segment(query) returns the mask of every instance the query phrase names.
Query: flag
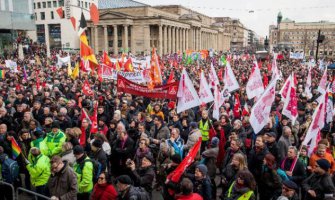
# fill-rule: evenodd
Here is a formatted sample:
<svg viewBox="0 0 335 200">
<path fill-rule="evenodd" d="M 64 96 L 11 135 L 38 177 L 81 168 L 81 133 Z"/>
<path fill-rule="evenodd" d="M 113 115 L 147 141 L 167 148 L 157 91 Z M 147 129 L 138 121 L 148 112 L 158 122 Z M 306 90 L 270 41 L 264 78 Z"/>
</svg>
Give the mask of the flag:
<svg viewBox="0 0 335 200">
<path fill-rule="evenodd" d="M 71 62 L 68 62 L 67 72 L 68 76 L 71 76 L 72 74 Z"/>
<path fill-rule="evenodd" d="M 168 79 L 167 84 L 174 82 L 175 82 L 174 77 L 174 70 L 172 70 L 170 74 Z"/>
<path fill-rule="evenodd" d="M 28 78 L 27 74 L 26 67 L 24 64 L 23 71 L 24 80 L 28 81 L 27 80 Z"/>
<path fill-rule="evenodd" d="M 249 100 L 255 97 L 259 97 L 264 91 L 264 86 L 262 82 L 262 79 L 260 70 L 257 64 L 258 63 L 254 61 L 254 65 L 250 76 L 246 86 L 246 92 Z"/>
<path fill-rule="evenodd" d="M 272 76 L 271 80 L 276 79 L 274 78 L 281 79 L 282 76 L 280 71 L 279 70 L 277 66 L 277 64 L 276 60 L 277 54 L 274 54 L 274 58 L 273 59 L 271 67 L 272 66 L 271 72 L 272 70 Z"/>
<path fill-rule="evenodd" d="M 218 72 L 218 77 L 221 82 L 223 79 L 223 68 L 221 68 Z"/>
<path fill-rule="evenodd" d="M 317 90 L 322 94 L 326 93 L 327 81 L 327 67 L 324 71 L 323 75 L 321 79 Z"/>
<path fill-rule="evenodd" d="M 323 99 L 318 105 L 314 112 L 312 117 L 312 121 L 307 131 L 307 133 L 302 143 L 302 145 L 303 145 L 307 146 L 310 142 L 311 145 L 310 146 L 309 153 L 314 149 L 313 146 L 316 146 L 317 138 L 317 136 L 321 129 L 324 127 L 325 123 L 325 98 L 327 98 L 327 96 L 326 94 L 322 94 L 322 99 Z"/>
<path fill-rule="evenodd" d="M 93 92 L 90 86 L 88 81 L 86 80 L 85 80 L 82 88 L 83 94 L 87 96 L 93 96 L 94 93 Z"/>
<path fill-rule="evenodd" d="M 81 112 L 82 110 L 81 114 L 80 119 L 81 122 L 83 119 L 87 119 L 91 125 L 92 122 L 88 114 L 85 109 L 86 108 L 82 108 Z"/>
<path fill-rule="evenodd" d="M 177 167 L 174 171 L 173 171 L 167 176 L 167 180 L 172 182 L 175 183 L 179 183 L 179 181 L 181 177 L 187 168 L 194 160 L 196 156 L 200 150 L 202 139 L 202 137 L 199 137 L 198 141 L 197 141 L 186 156 L 182 161 Z M 173 195 L 173 191 L 170 190 L 169 192 L 172 196 Z"/>
<path fill-rule="evenodd" d="M 116 60 L 115 69 L 118 71 L 122 70 L 121 69 L 120 65 L 118 60 Z"/>
<path fill-rule="evenodd" d="M 268 122 L 272 104 L 274 102 L 275 98 L 275 91 L 277 80 L 278 79 L 273 79 L 270 83 L 262 95 L 257 101 L 251 110 L 250 121 L 250 123 L 253 129 L 255 134 L 259 133 L 262 129 Z"/>
<path fill-rule="evenodd" d="M 311 88 L 312 86 L 312 80 L 311 75 L 312 77 L 311 73 L 312 69 L 313 68 L 309 67 L 307 79 L 305 87 L 305 92 L 308 99 L 311 99 L 313 95 L 312 94 Z"/>
<path fill-rule="evenodd" d="M 94 25 L 97 25 L 99 21 L 99 11 L 95 3 L 93 2 L 91 2 L 90 11 L 90 13 L 91 19 Z"/>
<path fill-rule="evenodd" d="M 298 116 L 298 112 L 297 105 L 298 102 L 296 94 L 296 88 L 295 81 L 293 80 L 295 76 L 294 75 L 292 72 L 291 79 L 289 89 L 287 94 L 287 98 L 285 99 L 283 108 L 282 113 L 290 119 L 291 119 L 292 123 L 293 125 Z"/>
<path fill-rule="evenodd" d="M 227 65 L 227 61 L 224 54 L 223 54 L 220 59 L 221 60 L 221 64 L 225 66 Z"/>
<path fill-rule="evenodd" d="M 104 64 L 110 67 L 113 67 L 113 64 L 108 55 L 106 51 L 103 51 L 102 62 Z"/>
<path fill-rule="evenodd" d="M 214 99 L 214 98 L 211 91 L 209 86 L 204 75 L 204 73 L 205 72 L 201 71 L 200 79 L 200 83 L 199 96 L 201 104 L 205 104 L 210 102 L 215 100 Z M 215 86 L 213 87 L 218 87 L 216 86 Z"/>
<path fill-rule="evenodd" d="M 75 31 L 76 31 L 76 21 L 75 17 L 71 17 L 70 20 L 72 24 Z"/>
<path fill-rule="evenodd" d="M 3 81 L 5 78 L 5 72 L 6 74 L 5 70 L 0 70 L 0 77 Z"/>
<path fill-rule="evenodd" d="M 89 60 L 91 64 L 98 65 L 98 62 L 96 58 L 92 48 L 89 46 L 86 34 L 85 33 L 87 26 L 86 20 L 83 13 L 81 14 L 80 27 L 78 33 L 80 37 L 80 56 L 85 60 Z M 91 68 L 93 68 L 92 66 Z"/>
<path fill-rule="evenodd" d="M 225 69 L 224 84 L 224 90 L 228 90 L 228 92 L 231 92 L 236 90 L 239 89 L 239 85 L 233 72 L 229 62 L 227 62 L 226 71 Z"/>
<path fill-rule="evenodd" d="M 237 92 L 235 95 L 235 103 L 233 108 L 233 112 L 234 118 L 240 118 L 241 114 L 240 113 L 240 107 L 241 107 L 239 95 Z"/>
<path fill-rule="evenodd" d="M 219 120 L 220 116 L 220 111 L 219 109 L 222 104 L 220 103 L 222 102 L 221 98 L 221 94 L 219 90 L 218 86 L 215 86 L 214 91 L 214 99 L 213 112 L 212 114 L 213 118 Z"/>
<path fill-rule="evenodd" d="M 151 62 L 150 75 L 150 81 L 148 85 L 149 88 L 153 88 L 156 85 L 161 85 L 162 83 L 162 81 L 161 70 L 159 66 L 158 57 L 155 49 L 153 49 L 152 54 Z"/>
<path fill-rule="evenodd" d="M 183 111 L 200 105 L 201 103 L 193 84 L 187 73 L 185 68 L 184 67 L 181 76 L 181 80 L 180 80 L 177 94 L 178 100 L 177 109 L 177 113 L 179 113 Z"/>
<path fill-rule="evenodd" d="M 77 63 L 76 62 L 75 67 L 71 75 L 71 77 L 74 81 L 78 76 L 79 78 L 79 70 L 80 72 L 79 67 L 79 63 Z"/>
<path fill-rule="evenodd" d="M 330 86 L 328 86 L 327 90 L 326 107 L 326 123 L 329 123 L 333 121 L 334 110 L 333 101 L 333 95 L 331 91 Z"/>
<path fill-rule="evenodd" d="M 249 116 L 250 115 L 248 105 L 246 102 L 245 104 L 242 111 L 242 116 Z"/>
<path fill-rule="evenodd" d="M 103 72 L 102 69 L 102 65 L 98 65 L 98 72 L 97 70 L 98 77 L 98 79 L 101 83 L 103 80 L 102 76 Z"/>
<path fill-rule="evenodd" d="M 15 139 L 16 138 L 12 138 L 11 143 L 12 153 L 13 159 L 15 159 L 20 155 L 22 151 L 20 147 Z"/>
<path fill-rule="evenodd" d="M 97 117 L 98 111 L 97 112 L 98 108 L 98 104 L 97 102 L 94 106 L 94 108 L 92 116 L 90 117 L 91 123 L 92 121 L 91 128 L 90 132 L 93 133 L 97 133 L 98 131 L 98 121 Z"/>
<path fill-rule="evenodd" d="M 264 87 L 267 87 L 268 83 L 268 78 L 266 73 L 263 73 L 263 79 Z"/>
<path fill-rule="evenodd" d="M 127 72 L 134 72 L 133 64 L 132 63 L 132 58 L 131 60 L 130 56 L 124 64 L 124 71 Z"/>
<path fill-rule="evenodd" d="M 215 86 L 220 85 L 219 80 L 214 67 L 213 64 L 214 63 L 211 63 L 211 67 L 209 73 L 209 83 L 211 88 L 214 88 Z"/>
<path fill-rule="evenodd" d="M 331 88 L 332 93 L 335 93 L 335 75 L 333 78 L 332 85 L 332 90 Z"/>
<path fill-rule="evenodd" d="M 87 60 L 81 59 L 80 64 L 80 70 L 84 71 L 85 72 L 90 72 L 91 70 L 91 68 L 89 66 L 89 61 Z"/>
<path fill-rule="evenodd" d="M 64 18 L 64 14 L 63 9 L 64 8 L 60 7 L 57 9 L 56 10 L 57 13 L 61 19 Z"/>
<path fill-rule="evenodd" d="M 85 32 L 87 28 L 87 23 L 84 15 L 82 11 L 81 15 L 80 24 L 78 34 L 78 36 L 81 36 L 84 32 L 85 34 Z"/>
<path fill-rule="evenodd" d="M 281 93 L 282 99 L 286 99 L 288 91 L 289 91 L 290 86 L 292 78 L 291 79 L 292 73 L 286 80 L 284 84 L 279 93 L 280 95 Z"/>
</svg>

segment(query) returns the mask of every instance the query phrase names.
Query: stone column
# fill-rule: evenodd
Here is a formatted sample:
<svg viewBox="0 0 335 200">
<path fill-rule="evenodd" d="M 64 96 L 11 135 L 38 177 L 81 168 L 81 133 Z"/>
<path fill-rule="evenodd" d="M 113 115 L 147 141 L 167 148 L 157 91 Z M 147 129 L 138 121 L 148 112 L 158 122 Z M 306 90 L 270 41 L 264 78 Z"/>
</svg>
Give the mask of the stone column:
<svg viewBox="0 0 335 200">
<path fill-rule="evenodd" d="M 104 27 L 104 50 L 108 53 L 109 50 L 108 45 L 109 47 L 108 42 L 108 29 L 107 31 L 108 27 L 107 25 L 102 26 Z"/>
<path fill-rule="evenodd" d="M 193 49 L 193 30 L 194 29 L 190 28 L 188 34 L 189 32 L 189 39 L 188 43 L 189 41 L 189 46 L 186 48 L 191 49 Z"/>
<path fill-rule="evenodd" d="M 114 35 L 113 40 L 113 47 L 114 55 L 118 55 L 118 32 L 117 25 L 113 25 L 113 35 L 114 33 L 113 37 Z"/>
<path fill-rule="evenodd" d="M 135 55 L 136 55 L 136 50 L 135 39 L 134 34 L 133 27 L 131 24 L 130 29 L 130 37 L 131 43 L 130 41 L 131 45 L 130 43 L 131 48 L 130 48 L 132 53 Z"/>
<path fill-rule="evenodd" d="M 98 54 L 99 52 L 99 43 L 98 36 L 99 38 L 98 31 L 98 26 L 96 26 L 94 27 L 94 31 L 95 39 L 94 37 L 95 43 L 94 41 L 95 45 L 95 49 L 94 47 L 95 51 L 95 54 Z"/>
<path fill-rule="evenodd" d="M 164 40 L 163 45 L 163 54 L 167 54 L 167 27 L 165 24 L 163 27 L 163 42 Z"/>
<path fill-rule="evenodd" d="M 189 40 L 187 39 L 189 39 L 188 35 L 189 37 L 189 29 L 185 29 L 185 50 L 188 50 L 189 48 Z"/>
<path fill-rule="evenodd" d="M 203 48 L 202 43 L 202 32 L 200 27 L 199 32 L 199 39 L 200 37 L 199 44 L 199 49 L 202 49 Z"/>
<path fill-rule="evenodd" d="M 197 28 L 194 28 L 194 50 L 198 50 L 198 41 L 197 32 Z"/>
<path fill-rule="evenodd" d="M 179 48 L 182 54 L 183 51 L 183 30 L 184 29 L 180 28 L 179 35 L 180 40 L 179 44 L 180 48 Z"/>
<path fill-rule="evenodd" d="M 124 41 L 125 39 L 124 46 L 124 50 L 128 49 L 128 25 L 124 25 Z"/>
<path fill-rule="evenodd" d="M 168 43 L 167 47 L 167 51 L 169 51 L 166 53 L 170 54 L 171 52 L 171 48 L 172 40 L 171 35 L 172 31 L 172 27 L 170 26 L 167 27 L 168 36 L 167 41 L 168 39 L 167 43 Z"/>
<path fill-rule="evenodd" d="M 186 40 L 185 36 L 186 34 L 185 35 L 186 30 L 184 27 L 182 30 L 182 50 L 183 52 L 186 50 L 186 46 L 185 43 L 186 45 Z"/>
<path fill-rule="evenodd" d="M 162 50 L 163 52 L 163 37 L 162 33 L 163 35 L 162 30 L 162 25 L 158 25 L 159 30 L 158 39 L 158 47 L 159 55 L 161 56 L 163 55 Z"/>
<path fill-rule="evenodd" d="M 171 52 L 174 53 L 175 51 L 175 43 L 176 45 L 175 38 L 175 27 L 170 28 L 172 29 L 171 38 L 172 43 L 171 46 Z"/>
<path fill-rule="evenodd" d="M 176 39 L 177 37 L 176 44 L 176 52 L 180 51 L 181 48 L 180 47 L 181 38 L 180 37 L 180 29 L 181 28 L 177 27 L 176 32 Z"/>
<path fill-rule="evenodd" d="M 51 53 L 49 52 L 51 51 L 50 46 L 49 28 L 48 24 L 46 24 L 44 25 L 45 33 L 45 39 L 47 50 L 47 54 L 49 57 Z"/>
</svg>

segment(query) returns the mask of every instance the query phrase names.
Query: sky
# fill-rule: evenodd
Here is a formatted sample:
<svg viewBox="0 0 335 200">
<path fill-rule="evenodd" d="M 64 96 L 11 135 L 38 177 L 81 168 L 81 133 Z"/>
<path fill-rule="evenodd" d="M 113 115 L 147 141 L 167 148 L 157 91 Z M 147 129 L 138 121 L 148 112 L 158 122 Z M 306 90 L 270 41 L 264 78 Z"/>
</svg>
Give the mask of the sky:
<svg viewBox="0 0 335 200">
<path fill-rule="evenodd" d="M 315 22 L 323 20 L 335 22 L 335 16 L 334 12 L 335 8 L 335 0 L 229 0 L 231 1 L 225 0 L 138 0 L 137 1 L 154 6 L 157 5 L 181 5 L 204 14 L 211 17 L 227 17 L 237 18 L 249 29 L 253 30 L 260 36 L 267 37 L 269 30 L 269 25 L 275 25 L 277 20 L 277 15 L 281 10 L 283 17 L 283 19 L 288 18 L 297 22 Z"/>
</svg>

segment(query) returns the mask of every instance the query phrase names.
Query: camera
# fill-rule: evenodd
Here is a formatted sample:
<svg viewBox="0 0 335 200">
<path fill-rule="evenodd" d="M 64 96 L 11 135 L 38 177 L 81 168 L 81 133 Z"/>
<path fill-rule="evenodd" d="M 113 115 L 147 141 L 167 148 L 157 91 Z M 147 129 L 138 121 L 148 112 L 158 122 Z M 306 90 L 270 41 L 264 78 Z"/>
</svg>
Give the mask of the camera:
<svg viewBox="0 0 335 200">
<path fill-rule="evenodd" d="M 132 160 L 130 159 L 129 158 L 126 162 L 126 165 L 129 166 L 132 164 Z"/>
</svg>

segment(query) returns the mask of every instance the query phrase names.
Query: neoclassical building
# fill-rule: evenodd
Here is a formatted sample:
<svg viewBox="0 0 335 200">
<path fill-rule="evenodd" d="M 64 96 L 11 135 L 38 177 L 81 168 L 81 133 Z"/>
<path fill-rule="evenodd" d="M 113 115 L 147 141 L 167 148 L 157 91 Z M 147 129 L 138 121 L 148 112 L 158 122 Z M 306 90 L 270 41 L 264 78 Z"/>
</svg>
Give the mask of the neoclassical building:
<svg viewBox="0 0 335 200">
<path fill-rule="evenodd" d="M 120 52 L 124 50 L 128 50 L 135 54 L 148 53 L 153 47 L 157 48 L 158 54 L 167 54 L 171 52 L 181 52 L 189 49 L 191 50 L 212 49 L 225 51 L 230 49 L 230 34 L 224 31 L 222 23 L 217 23 L 215 19 L 189 9 L 179 5 L 159 6 L 152 6 L 129 0 L 99 0 L 100 21 L 98 25 L 94 25 L 91 21 L 88 21 L 88 34 L 90 42 L 96 53 L 106 50 L 110 52 Z"/>
</svg>

